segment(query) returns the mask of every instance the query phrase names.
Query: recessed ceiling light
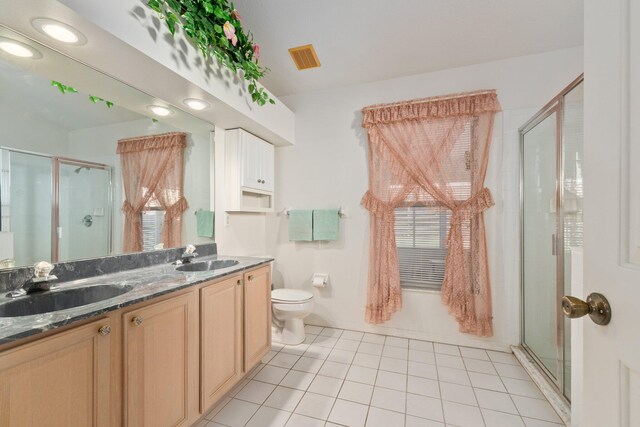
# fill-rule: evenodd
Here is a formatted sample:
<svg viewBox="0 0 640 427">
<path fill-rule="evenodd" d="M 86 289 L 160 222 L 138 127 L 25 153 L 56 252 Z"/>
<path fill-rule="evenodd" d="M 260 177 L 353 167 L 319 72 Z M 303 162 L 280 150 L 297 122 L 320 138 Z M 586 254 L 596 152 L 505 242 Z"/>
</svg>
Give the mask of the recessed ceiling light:
<svg viewBox="0 0 640 427">
<path fill-rule="evenodd" d="M 166 107 L 158 105 L 151 105 L 146 108 L 155 114 L 155 115 L 163 117 L 172 114 L 172 110 Z"/>
<path fill-rule="evenodd" d="M 187 98 L 183 100 L 183 103 L 189 107 L 190 108 L 197 111 L 205 109 L 211 105 L 207 102 L 203 100 L 195 98 Z"/>
<path fill-rule="evenodd" d="M 8 38 L 0 37 L 0 49 L 11 55 L 23 58 L 27 58 L 36 59 L 42 57 L 41 53 L 34 48 L 24 43 Z"/>
<path fill-rule="evenodd" d="M 39 31 L 52 38 L 67 44 L 80 45 L 85 44 L 87 40 L 83 34 L 74 28 L 61 22 L 47 18 L 37 18 L 32 21 L 32 25 Z"/>
</svg>

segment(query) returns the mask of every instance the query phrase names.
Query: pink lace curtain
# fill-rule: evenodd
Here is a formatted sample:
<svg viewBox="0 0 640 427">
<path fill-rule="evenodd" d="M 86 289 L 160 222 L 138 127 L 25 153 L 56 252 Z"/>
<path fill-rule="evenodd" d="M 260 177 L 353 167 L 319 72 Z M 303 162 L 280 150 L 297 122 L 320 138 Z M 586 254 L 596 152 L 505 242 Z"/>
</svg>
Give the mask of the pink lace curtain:
<svg viewBox="0 0 640 427">
<path fill-rule="evenodd" d="M 189 207 L 183 193 L 184 150 L 186 146 L 186 133 L 167 133 L 119 140 L 117 150 L 121 160 L 125 199 L 122 209 L 125 216 L 123 249 L 124 253 L 143 251 L 141 214 L 150 205 L 158 206 L 165 211 L 162 238 L 165 248 L 181 246 L 182 213 Z"/>
<path fill-rule="evenodd" d="M 484 185 L 494 118 L 500 107 L 495 91 L 479 92 L 367 107 L 363 109 L 363 127 L 367 129 L 369 140 L 369 189 L 360 203 L 370 212 L 371 239 L 366 318 L 368 323 L 382 323 L 402 307 L 402 301 L 395 235 L 395 208 L 415 204 L 440 207 L 451 210 L 450 228 L 447 239 L 447 254 L 444 280 L 442 286 L 442 300 L 457 321 L 462 332 L 485 336 L 492 336 L 492 309 L 483 212 L 494 204 L 490 191 Z"/>
</svg>

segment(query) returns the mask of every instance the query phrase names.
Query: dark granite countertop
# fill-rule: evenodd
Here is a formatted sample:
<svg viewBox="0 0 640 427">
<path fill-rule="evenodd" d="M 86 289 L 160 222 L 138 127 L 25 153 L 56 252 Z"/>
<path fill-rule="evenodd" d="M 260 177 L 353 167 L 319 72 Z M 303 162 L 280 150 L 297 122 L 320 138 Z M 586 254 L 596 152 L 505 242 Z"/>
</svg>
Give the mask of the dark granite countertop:
<svg viewBox="0 0 640 427">
<path fill-rule="evenodd" d="M 142 268 L 55 284 L 49 292 L 74 288 L 84 288 L 99 285 L 131 286 L 133 289 L 121 295 L 101 301 L 68 309 L 46 313 L 15 317 L 0 317 L 0 345 L 77 322 L 81 320 L 90 318 L 160 296 L 196 285 L 212 279 L 216 279 L 269 263 L 272 258 L 242 257 L 233 257 L 216 255 L 196 259 L 193 263 L 210 260 L 238 260 L 238 264 L 231 267 L 211 271 L 193 272 L 175 271 L 176 265 L 165 264 Z M 0 305 L 18 298 L 9 298 L 3 294 L 0 298 Z M 30 298 L 30 296 L 24 296 L 19 298 Z"/>
</svg>

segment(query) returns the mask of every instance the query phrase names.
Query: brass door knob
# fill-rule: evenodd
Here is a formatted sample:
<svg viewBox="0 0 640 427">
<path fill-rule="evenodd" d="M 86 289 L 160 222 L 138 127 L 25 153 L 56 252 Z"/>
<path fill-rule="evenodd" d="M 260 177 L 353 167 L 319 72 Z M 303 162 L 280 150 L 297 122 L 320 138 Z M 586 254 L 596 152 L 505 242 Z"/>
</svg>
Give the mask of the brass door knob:
<svg viewBox="0 0 640 427">
<path fill-rule="evenodd" d="M 98 331 L 98 333 L 102 336 L 106 336 L 110 334 L 111 330 L 111 329 L 109 325 L 105 325 L 101 327 L 100 327 Z"/>
<path fill-rule="evenodd" d="M 607 325 L 611 319 L 611 308 L 607 299 L 601 294 L 597 293 L 593 293 L 588 296 L 586 301 L 584 301 L 572 296 L 564 296 L 562 299 L 562 309 L 565 316 L 569 318 L 579 318 L 588 314 L 594 323 L 601 325 Z"/>
<path fill-rule="evenodd" d="M 142 324 L 143 322 L 143 318 L 139 316 L 136 316 L 132 318 L 132 323 L 136 326 L 138 326 Z"/>
<path fill-rule="evenodd" d="M 248 278 L 249 281 L 251 281 L 255 278 L 254 277 L 253 275 L 249 275 Z"/>
<path fill-rule="evenodd" d="M 242 284 L 242 280 L 240 279 L 237 280 L 237 285 L 241 285 Z"/>
</svg>

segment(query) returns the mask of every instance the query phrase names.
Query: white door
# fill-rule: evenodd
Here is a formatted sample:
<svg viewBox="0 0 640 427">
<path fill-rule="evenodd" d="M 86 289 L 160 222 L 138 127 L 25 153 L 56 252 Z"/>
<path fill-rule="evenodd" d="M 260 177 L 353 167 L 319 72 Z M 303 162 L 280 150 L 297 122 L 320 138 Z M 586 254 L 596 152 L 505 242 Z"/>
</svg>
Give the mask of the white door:
<svg viewBox="0 0 640 427">
<path fill-rule="evenodd" d="M 583 333 L 582 354 L 583 366 L 576 366 L 582 378 L 580 401 L 573 404 L 572 413 L 573 424 L 583 427 L 640 427 L 640 255 L 640 70 L 640 3 L 636 0 L 585 0 L 585 123 L 584 152 L 585 158 L 584 241 L 584 287 L 582 295 L 573 295 L 583 299 L 592 292 L 602 293 L 611 303 L 612 319 L 607 326 L 597 326 L 587 316 L 572 322 L 581 322 Z"/>
<path fill-rule="evenodd" d="M 260 176 L 262 183 L 261 189 L 265 191 L 272 192 L 274 191 L 274 146 L 266 142 L 262 142 L 261 147 L 260 162 L 261 168 Z"/>
<path fill-rule="evenodd" d="M 260 141 L 254 136 L 242 130 L 238 130 L 238 136 L 240 143 L 241 151 L 242 173 L 242 187 L 257 189 L 261 189 L 261 180 L 259 176 L 260 162 Z"/>
</svg>

